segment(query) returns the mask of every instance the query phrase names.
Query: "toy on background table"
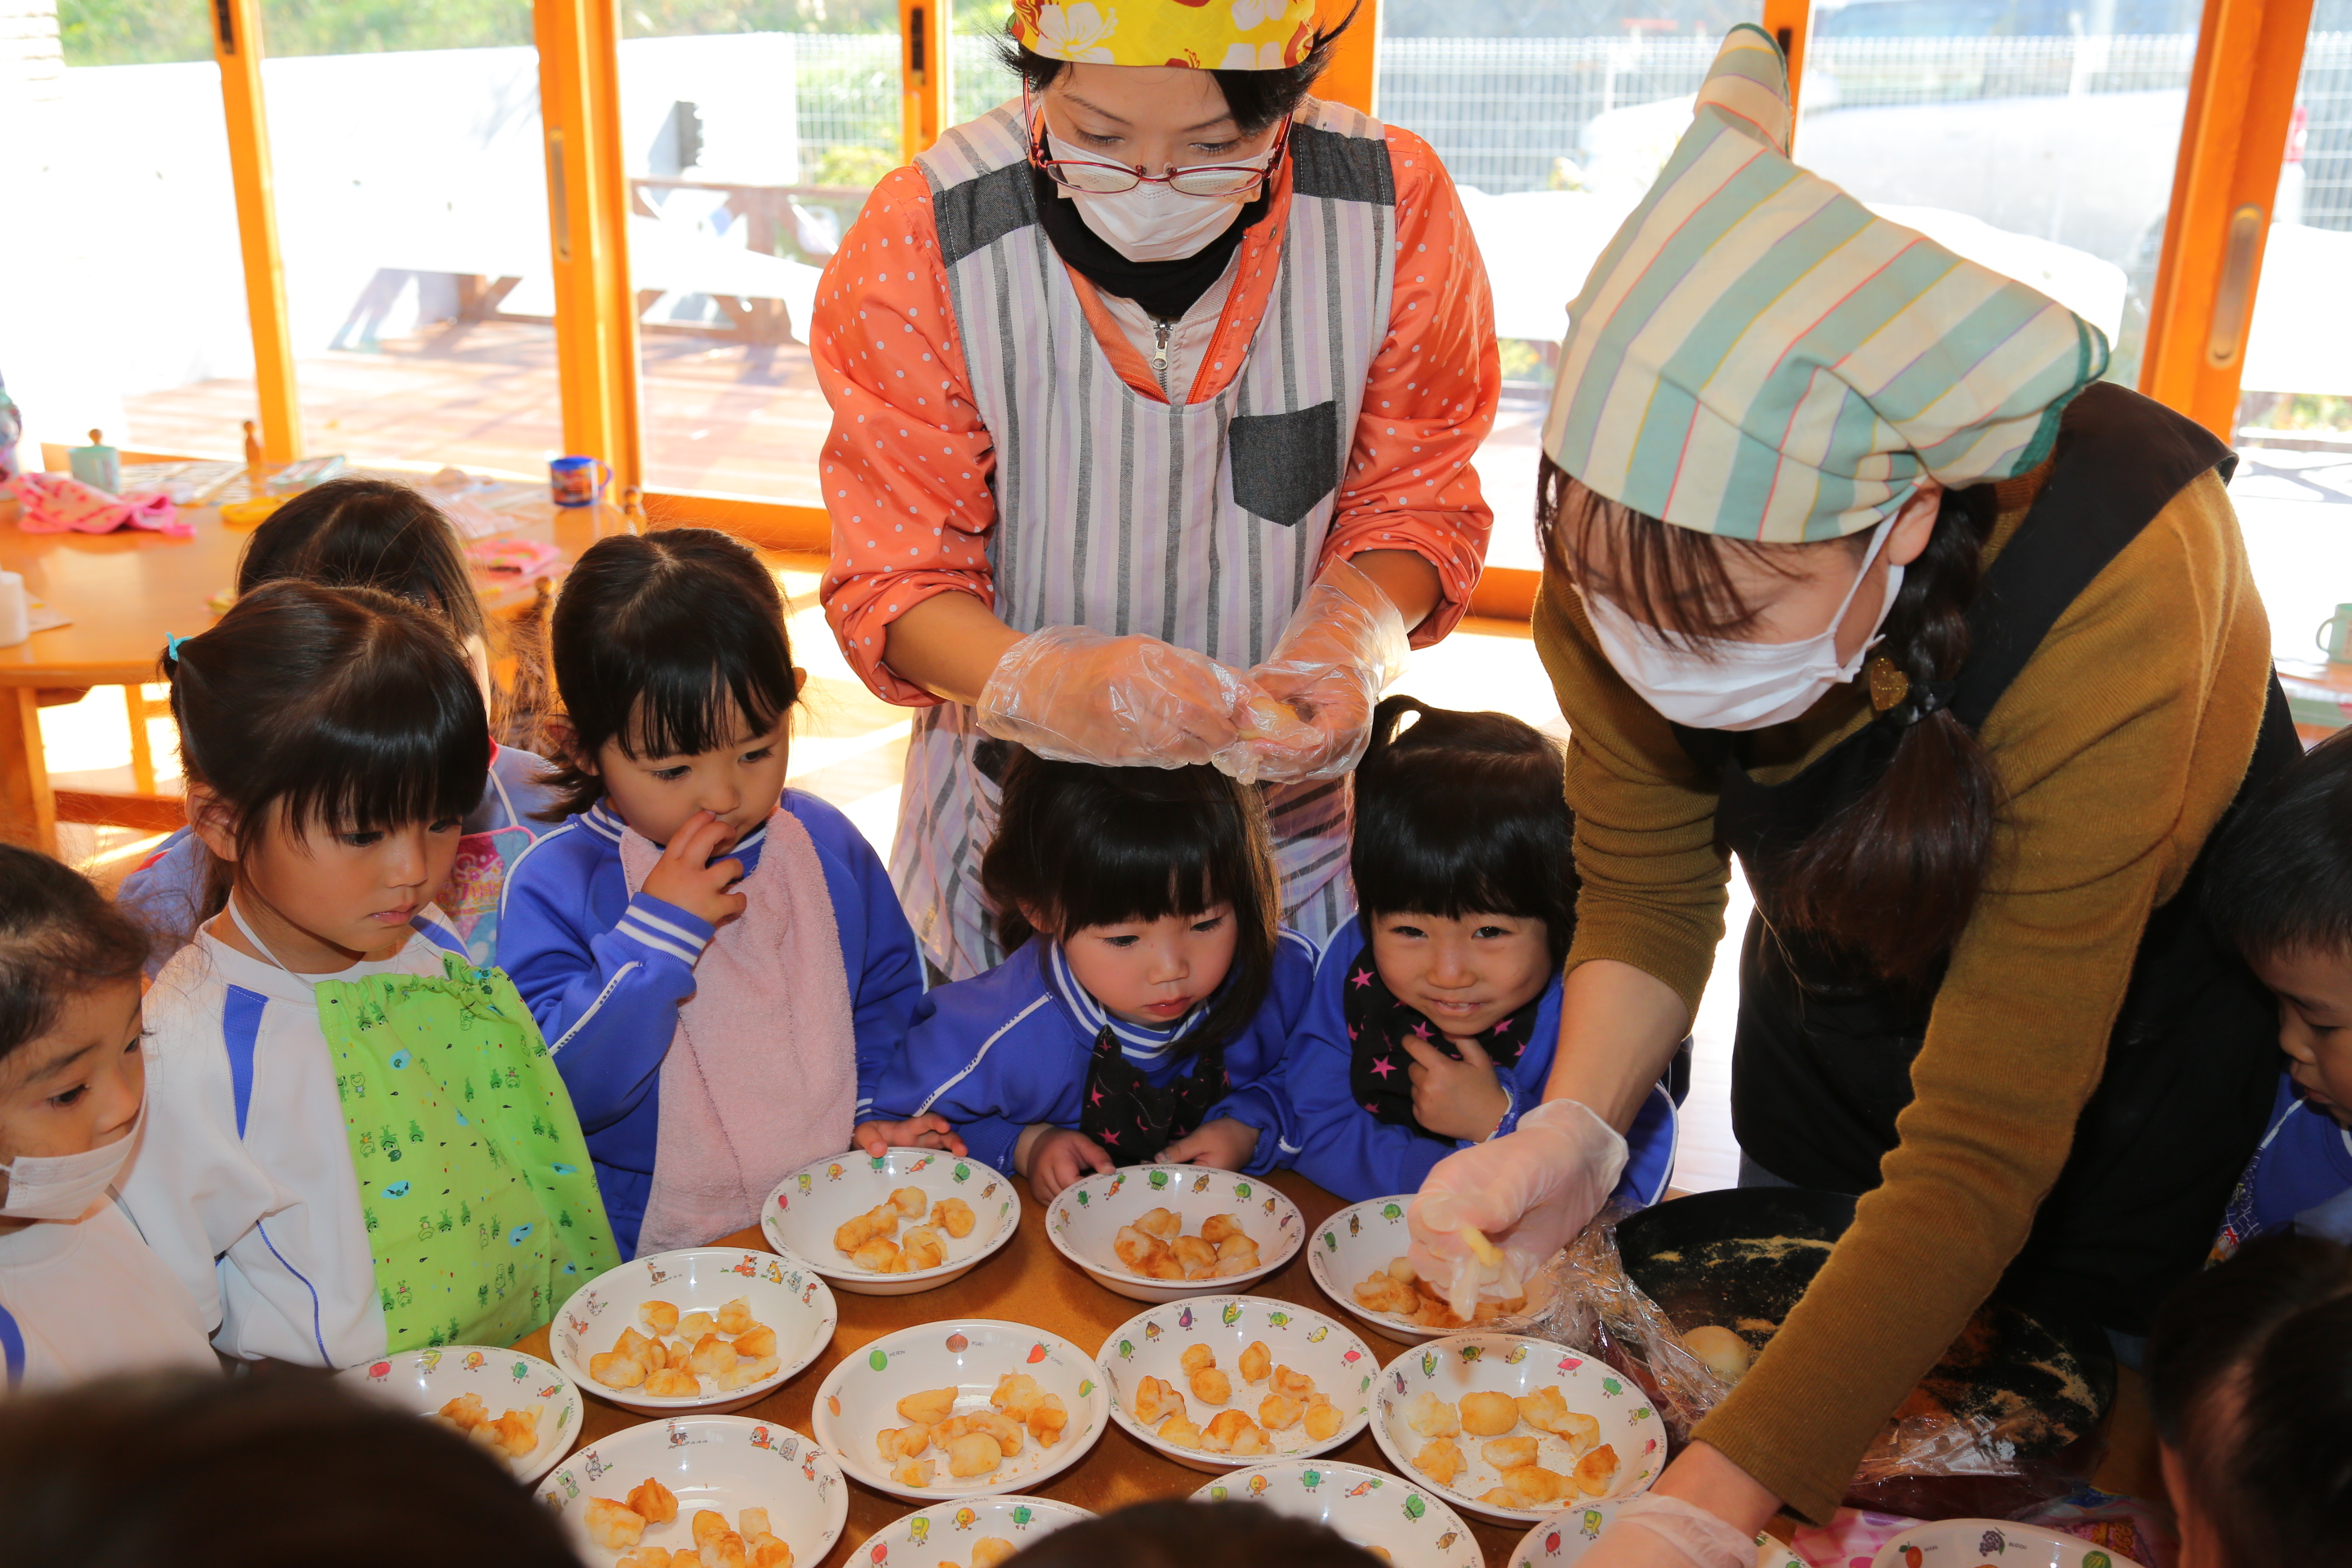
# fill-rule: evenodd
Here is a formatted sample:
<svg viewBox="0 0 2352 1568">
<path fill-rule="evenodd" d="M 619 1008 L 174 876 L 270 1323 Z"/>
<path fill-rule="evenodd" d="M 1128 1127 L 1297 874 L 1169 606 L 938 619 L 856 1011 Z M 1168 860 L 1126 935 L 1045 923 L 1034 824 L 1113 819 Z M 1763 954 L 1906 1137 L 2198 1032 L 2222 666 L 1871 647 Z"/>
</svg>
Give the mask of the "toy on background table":
<svg viewBox="0 0 2352 1568">
<path fill-rule="evenodd" d="M 499 580 L 525 580 L 548 574 L 561 562 L 561 551 L 548 542 L 514 537 L 479 538 L 465 546 L 465 553 L 475 571 Z"/>
<path fill-rule="evenodd" d="M 224 503 L 219 510 L 225 524 L 235 527 L 250 527 L 257 524 L 279 509 L 289 498 L 281 495 L 257 494 L 244 500 Z"/>
<path fill-rule="evenodd" d="M 562 456 L 549 461 L 551 499 L 557 507 L 578 508 L 594 505 L 613 479 L 611 468 L 598 458 L 581 456 Z"/>
<path fill-rule="evenodd" d="M 243 421 L 243 450 L 249 492 L 257 495 L 261 492 L 267 474 L 263 446 L 258 437 L 255 420 Z"/>
<path fill-rule="evenodd" d="M 643 489 L 637 486 L 633 485 L 623 488 L 621 498 L 621 509 L 631 531 L 641 533 L 646 530 L 648 523 L 643 501 Z"/>
<path fill-rule="evenodd" d="M 121 455 L 119 448 L 104 444 L 100 429 L 93 428 L 89 431 L 90 445 L 68 449 L 70 470 L 73 478 L 94 489 L 107 492 L 110 496 L 121 489 Z"/>
</svg>

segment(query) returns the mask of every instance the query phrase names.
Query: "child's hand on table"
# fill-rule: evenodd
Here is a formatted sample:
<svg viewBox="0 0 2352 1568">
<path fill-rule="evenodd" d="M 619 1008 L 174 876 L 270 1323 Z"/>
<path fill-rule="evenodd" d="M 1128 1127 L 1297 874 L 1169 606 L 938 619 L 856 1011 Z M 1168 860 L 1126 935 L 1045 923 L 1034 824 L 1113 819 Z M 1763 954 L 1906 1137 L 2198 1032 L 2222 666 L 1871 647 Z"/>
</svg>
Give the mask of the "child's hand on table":
<svg viewBox="0 0 2352 1568">
<path fill-rule="evenodd" d="M 943 1150 L 962 1158 L 969 1151 L 945 1118 L 931 1112 L 902 1121 L 879 1120 L 860 1123 L 853 1131 L 853 1145 L 871 1158 L 881 1158 L 890 1147 L 911 1147 Z"/>
<path fill-rule="evenodd" d="M 717 926 L 740 914 L 748 904 L 745 895 L 726 890 L 744 875 L 740 861 L 730 858 L 708 864 L 732 841 L 732 830 L 712 813 L 698 811 L 674 837 L 644 882 L 643 891 Z"/>
<path fill-rule="evenodd" d="M 1444 1137 L 1474 1142 L 1483 1140 L 1494 1133 L 1509 1106 L 1509 1097 L 1502 1088 L 1494 1062 L 1474 1038 L 1452 1041 L 1464 1054 L 1458 1061 L 1428 1041 L 1407 1033 L 1402 1042 L 1414 1062 L 1409 1069 L 1414 1117 L 1431 1131 Z"/>
<path fill-rule="evenodd" d="M 1260 1131 L 1233 1118 L 1219 1118 L 1170 1144 L 1160 1157 L 1168 1163 L 1197 1163 L 1231 1171 L 1244 1169 L 1254 1154 Z"/>
<path fill-rule="evenodd" d="M 1094 1140 L 1076 1131 L 1041 1124 L 1027 1129 L 1016 1148 L 1015 1167 L 1029 1180 L 1033 1194 L 1040 1203 L 1050 1203 L 1060 1192 L 1090 1173 L 1107 1173 L 1116 1168 L 1111 1157 Z"/>
</svg>

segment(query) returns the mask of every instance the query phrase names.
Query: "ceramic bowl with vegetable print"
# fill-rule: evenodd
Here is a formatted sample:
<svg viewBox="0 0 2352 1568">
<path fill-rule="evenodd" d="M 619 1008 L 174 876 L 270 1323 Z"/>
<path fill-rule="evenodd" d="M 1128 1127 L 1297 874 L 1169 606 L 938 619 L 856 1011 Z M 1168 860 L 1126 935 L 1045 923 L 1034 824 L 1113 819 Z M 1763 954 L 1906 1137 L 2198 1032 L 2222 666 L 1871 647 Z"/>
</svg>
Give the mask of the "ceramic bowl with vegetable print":
<svg viewBox="0 0 2352 1568">
<path fill-rule="evenodd" d="M 919 1502 L 1011 1493 L 1033 1488 L 1074 1464 L 1094 1446 L 1108 1425 L 1108 1398 L 1092 1357 L 1064 1340 L 1024 1324 L 965 1318 L 933 1321 L 878 1338 L 837 1363 L 817 1392 L 814 1413 L 814 1434 L 852 1477 L 877 1489 Z"/>
<path fill-rule="evenodd" d="M 898 1147 L 877 1159 L 853 1152 L 818 1162 L 787 1177 L 769 1194 L 761 1211 L 761 1228 L 772 1247 L 805 1260 L 836 1289 L 865 1295 L 891 1296 L 926 1291 L 959 1279 L 1010 1241 L 1020 1223 L 1021 1205 L 1013 1183 L 989 1166 L 939 1151 Z"/>
<path fill-rule="evenodd" d="M 1308 1272 L 1326 1296 L 1385 1337 L 1409 1345 L 1479 1325 L 1455 1319 L 1430 1292 L 1419 1290 L 1405 1259 L 1410 1242 L 1405 1215 L 1412 1194 L 1401 1194 L 1361 1202 L 1328 1216 L 1307 1238 Z M 1501 1309 L 1481 1305 L 1490 1316 Z M 1533 1306 L 1549 1296 L 1530 1299 Z"/>
<path fill-rule="evenodd" d="M 849 1568 L 990 1568 L 1052 1532 L 1096 1516 L 1089 1510 L 1040 1496 L 1005 1496 L 951 1500 L 911 1513 L 876 1531 L 852 1555 Z"/>
<path fill-rule="evenodd" d="M 1375 1384 L 1374 1438 L 1400 1473 L 1423 1481 L 1460 1507 L 1496 1520 L 1535 1523 L 1572 1502 L 1619 1500 L 1646 1490 L 1665 1461 L 1664 1425 L 1639 1385 L 1595 1358 L 1556 1343 L 1517 1335 L 1481 1332 L 1451 1335 L 1409 1351 L 1387 1364 Z"/>
<path fill-rule="evenodd" d="M 415 1414 L 442 1421 L 499 1454 L 522 1483 L 535 1482 L 569 1452 L 580 1435 L 583 1400 L 572 1379 L 553 1364 L 532 1356 L 500 1347 L 457 1345 L 404 1352 L 343 1371 L 338 1375 L 345 1383 Z"/>
<path fill-rule="evenodd" d="M 1305 1229 L 1297 1205 L 1263 1179 L 1195 1165 L 1143 1165 L 1095 1173 L 1064 1190 L 1048 1207 L 1047 1234 L 1055 1247 L 1097 1282 L 1120 1295 L 1150 1303 L 1241 1291 L 1283 1267 L 1298 1250 Z"/>
<path fill-rule="evenodd" d="M 1996 1520 L 1963 1519 L 1923 1523 L 1889 1540 L 1871 1560 L 1871 1568 L 2140 1568 L 2134 1560 L 2074 1536 L 2044 1528 Z"/>
<path fill-rule="evenodd" d="M 550 1327 L 552 1359 L 581 1388 L 626 1408 L 648 1414 L 740 1409 L 764 1396 L 808 1366 L 831 1342 L 838 1318 L 829 1287 L 802 1258 L 749 1250 L 706 1247 L 640 1257 L 591 1280 L 567 1301 Z"/>
<path fill-rule="evenodd" d="M 1265 1298 L 1210 1296 L 1153 1306 L 1118 1328 L 1105 1342 L 1097 1360 L 1109 1395 L 1112 1419 L 1130 1435 L 1162 1456 L 1195 1468 L 1220 1474 L 1238 1464 L 1327 1453 L 1352 1440 L 1370 1419 L 1372 1381 L 1381 1368 L 1370 1350 L 1348 1327 L 1317 1311 Z"/>
<path fill-rule="evenodd" d="M 634 1426 L 584 1447 L 551 1474 L 538 1489 L 542 1500 L 560 1513 L 588 1568 L 641 1568 L 658 1551 L 688 1564 L 707 1561 L 697 1552 L 702 1534 L 736 1533 L 748 1568 L 815 1568 L 841 1534 L 845 1521 L 849 1488 L 831 1457 L 805 1436 L 780 1425 L 739 1416 L 694 1414 Z"/>
<path fill-rule="evenodd" d="M 1293 1458 L 1235 1471 L 1208 1484 L 1193 1494 L 1192 1501 L 1245 1501 L 1265 1506 L 1285 1516 L 1320 1522 L 1394 1568 L 1484 1568 L 1478 1545 L 1460 1516 L 1435 1494 L 1410 1480 L 1358 1465 Z"/>
<path fill-rule="evenodd" d="M 1567 1509 L 1540 1521 L 1523 1537 L 1507 1561 L 1507 1568 L 1564 1568 L 1578 1562 L 1593 1547 L 1613 1518 L 1616 1502 L 1593 1502 Z M 1787 1544 L 1768 1534 L 1758 1535 L 1755 1568 L 1809 1568 L 1804 1560 L 1792 1552 Z"/>
</svg>

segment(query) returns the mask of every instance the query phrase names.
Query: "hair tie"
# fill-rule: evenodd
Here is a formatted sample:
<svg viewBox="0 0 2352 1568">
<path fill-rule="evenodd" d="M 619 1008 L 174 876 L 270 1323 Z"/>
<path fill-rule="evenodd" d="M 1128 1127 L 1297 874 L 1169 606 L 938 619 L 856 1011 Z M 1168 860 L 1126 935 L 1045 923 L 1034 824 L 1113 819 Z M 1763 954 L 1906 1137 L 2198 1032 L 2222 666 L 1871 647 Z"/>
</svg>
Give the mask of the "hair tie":
<svg viewBox="0 0 2352 1568">
<path fill-rule="evenodd" d="M 1905 728 L 1931 714 L 1948 706 L 1956 689 L 1954 681 L 1915 681 L 1888 658 L 1881 655 L 1869 659 L 1865 671 L 1871 702 L 1879 720 L 1897 729 Z"/>
<path fill-rule="evenodd" d="M 167 634 L 167 644 L 166 658 L 175 662 L 179 659 L 181 647 L 188 638 L 179 634 Z"/>
</svg>

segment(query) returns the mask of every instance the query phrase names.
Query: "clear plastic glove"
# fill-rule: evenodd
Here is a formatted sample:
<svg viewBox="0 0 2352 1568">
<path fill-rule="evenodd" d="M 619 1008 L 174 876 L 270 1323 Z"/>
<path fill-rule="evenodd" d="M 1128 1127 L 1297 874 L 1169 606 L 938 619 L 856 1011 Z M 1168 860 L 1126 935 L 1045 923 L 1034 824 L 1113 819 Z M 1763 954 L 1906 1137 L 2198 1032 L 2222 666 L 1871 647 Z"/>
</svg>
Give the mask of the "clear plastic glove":
<svg viewBox="0 0 2352 1568">
<path fill-rule="evenodd" d="M 1213 762 L 1230 773 L 1244 762 L 1251 738 L 1267 734 L 1297 736 L 1307 729 L 1287 709 L 1267 698 L 1237 671 L 1200 653 L 1139 634 L 1117 637 L 1085 626 L 1053 626 L 1030 634 L 1002 655 L 973 710 L 981 730 L 1046 758 L 1106 765 L 1175 767 Z"/>
<path fill-rule="evenodd" d="M 1571 1100 L 1554 1100 L 1522 1114 L 1515 1131 L 1448 1155 L 1433 1168 L 1407 1210 L 1411 1262 L 1421 1278 L 1440 1283 L 1455 1315 L 1468 1320 L 1480 1295 L 1506 1300 L 1524 1294 L 1526 1282 L 1597 1214 L 1622 1172 L 1628 1154 L 1626 1141 L 1588 1107 Z M 1482 1258 L 1465 1227 L 1482 1233 L 1494 1256 Z"/>
<path fill-rule="evenodd" d="M 1247 678 L 1267 696 L 1286 705 L 1305 726 L 1256 737 L 1247 746 L 1250 772 L 1235 773 L 1246 782 L 1290 783 L 1337 778 L 1352 770 L 1366 749 L 1373 709 L 1385 687 L 1403 673 L 1409 651 L 1408 631 L 1396 606 L 1371 578 L 1344 559 L 1327 565 L 1302 600 L 1267 659 L 1251 669 Z"/>
<path fill-rule="evenodd" d="M 1612 1520 L 1593 1548 L 1578 1560 L 1582 1568 L 1753 1568 L 1759 1557 L 1757 1541 L 1706 1510 L 1683 1500 L 1649 1491 L 1616 1508 Z"/>
</svg>

